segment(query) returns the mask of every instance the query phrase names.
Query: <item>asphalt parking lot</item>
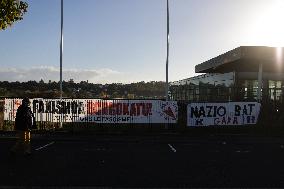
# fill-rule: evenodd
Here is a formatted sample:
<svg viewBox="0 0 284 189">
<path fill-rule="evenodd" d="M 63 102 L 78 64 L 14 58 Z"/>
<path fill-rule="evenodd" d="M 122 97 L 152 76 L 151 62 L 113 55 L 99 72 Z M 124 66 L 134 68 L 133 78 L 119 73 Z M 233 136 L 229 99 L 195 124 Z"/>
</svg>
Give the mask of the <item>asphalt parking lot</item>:
<svg viewBox="0 0 284 189">
<path fill-rule="evenodd" d="M 35 135 L 32 142 L 34 154 L 30 156 L 13 156 L 9 155 L 9 149 L 13 144 L 15 139 L 11 136 L 0 136 L 0 186 L 46 186 L 101 187 L 284 187 L 284 138 L 278 137 L 271 137 L 240 135 L 223 135 L 189 136 L 174 134 L 157 134 L 141 136 L 113 135 L 49 135 Z"/>
</svg>

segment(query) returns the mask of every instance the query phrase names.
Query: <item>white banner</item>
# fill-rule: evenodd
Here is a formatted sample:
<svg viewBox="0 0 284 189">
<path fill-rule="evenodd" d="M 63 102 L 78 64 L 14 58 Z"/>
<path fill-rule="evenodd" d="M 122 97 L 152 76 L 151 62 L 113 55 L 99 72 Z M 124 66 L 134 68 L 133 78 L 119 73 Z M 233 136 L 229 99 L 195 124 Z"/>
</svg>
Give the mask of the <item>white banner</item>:
<svg viewBox="0 0 284 189">
<path fill-rule="evenodd" d="M 260 103 L 254 102 L 230 102 L 228 103 L 194 103 L 188 104 L 187 109 L 187 126 L 199 126 L 220 125 L 238 125 L 257 124 L 258 117 L 260 110 Z"/>
<path fill-rule="evenodd" d="M 107 123 L 177 123 L 178 115 L 178 107 L 176 101 L 148 100 L 112 100 L 90 99 L 64 99 L 61 101 L 58 99 L 31 99 L 31 108 L 37 121 L 60 122 L 61 119 L 64 122 L 84 122 Z M 5 99 L 4 120 L 14 121 L 15 119 L 17 109 L 21 103 L 21 99 Z"/>
</svg>

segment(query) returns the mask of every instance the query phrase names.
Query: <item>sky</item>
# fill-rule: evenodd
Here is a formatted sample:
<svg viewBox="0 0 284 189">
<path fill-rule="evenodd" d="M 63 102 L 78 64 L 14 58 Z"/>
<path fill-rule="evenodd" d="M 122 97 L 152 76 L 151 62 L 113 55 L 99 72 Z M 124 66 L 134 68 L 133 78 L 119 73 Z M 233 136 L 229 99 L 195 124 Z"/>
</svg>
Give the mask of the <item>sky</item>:
<svg viewBox="0 0 284 189">
<path fill-rule="evenodd" d="M 64 0 L 64 22 L 63 79 L 67 81 L 71 78 L 78 82 L 87 80 L 93 83 L 127 83 L 143 81 L 165 81 L 166 71 L 166 23 L 166 0 Z M 169 0 L 170 18 L 169 80 L 174 81 L 196 76 L 195 69 L 196 65 L 240 46 L 284 46 L 284 26 L 283 22 L 284 14 L 284 1 L 280 0 Z M 46 82 L 50 81 L 59 81 L 60 49 L 60 0 L 25 0 L 29 5 L 28 10 L 23 19 L 4 31 L 0 31 L 0 81 L 25 81 L 42 79 Z"/>
</svg>

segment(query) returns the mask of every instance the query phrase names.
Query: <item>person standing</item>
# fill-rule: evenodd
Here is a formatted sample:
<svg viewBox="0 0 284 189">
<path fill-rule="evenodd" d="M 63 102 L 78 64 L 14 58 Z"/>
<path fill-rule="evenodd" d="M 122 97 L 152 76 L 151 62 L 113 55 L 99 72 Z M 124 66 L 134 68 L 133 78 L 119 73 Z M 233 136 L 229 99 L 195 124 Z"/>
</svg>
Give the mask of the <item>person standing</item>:
<svg viewBox="0 0 284 189">
<path fill-rule="evenodd" d="M 32 128 L 34 120 L 34 117 L 30 107 L 30 103 L 29 98 L 25 97 L 24 99 L 23 97 L 22 103 L 17 110 L 16 114 L 15 125 L 17 140 L 16 144 L 12 147 L 11 152 L 12 154 L 21 153 L 25 154 L 26 155 L 30 155 L 31 153 L 31 146 L 30 142 L 31 138 L 30 131 Z"/>
</svg>

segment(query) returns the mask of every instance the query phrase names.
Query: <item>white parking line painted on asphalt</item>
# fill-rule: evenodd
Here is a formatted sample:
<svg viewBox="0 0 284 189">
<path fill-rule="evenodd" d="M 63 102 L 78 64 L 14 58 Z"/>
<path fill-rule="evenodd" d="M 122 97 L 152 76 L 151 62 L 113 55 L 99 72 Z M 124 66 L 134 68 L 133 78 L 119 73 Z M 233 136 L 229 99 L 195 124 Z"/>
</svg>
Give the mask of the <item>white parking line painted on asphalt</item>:
<svg viewBox="0 0 284 189">
<path fill-rule="evenodd" d="M 170 144 L 167 145 L 171 148 L 171 149 L 173 152 L 177 152 L 177 150 Z"/>
<path fill-rule="evenodd" d="M 107 151 L 107 149 L 105 148 L 95 148 L 93 149 L 87 148 L 83 150 L 86 151 Z"/>
<path fill-rule="evenodd" d="M 54 141 L 52 142 L 51 142 L 45 145 L 35 149 L 37 151 L 47 147 L 48 146 L 49 146 L 55 143 Z"/>
<path fill-rule="evenodd" d="M 196 146 L 200 144 L 195 144 L 189 143 L 187 144 L 182 144 L 180 145 L 189 146 Z"/>
<path fill-rule="evenodd" d="M 239 153 L 249 153 L 251 151 L 247 150 L 244 151 L 238 150 L 234 152 Z"/>
</svg>

